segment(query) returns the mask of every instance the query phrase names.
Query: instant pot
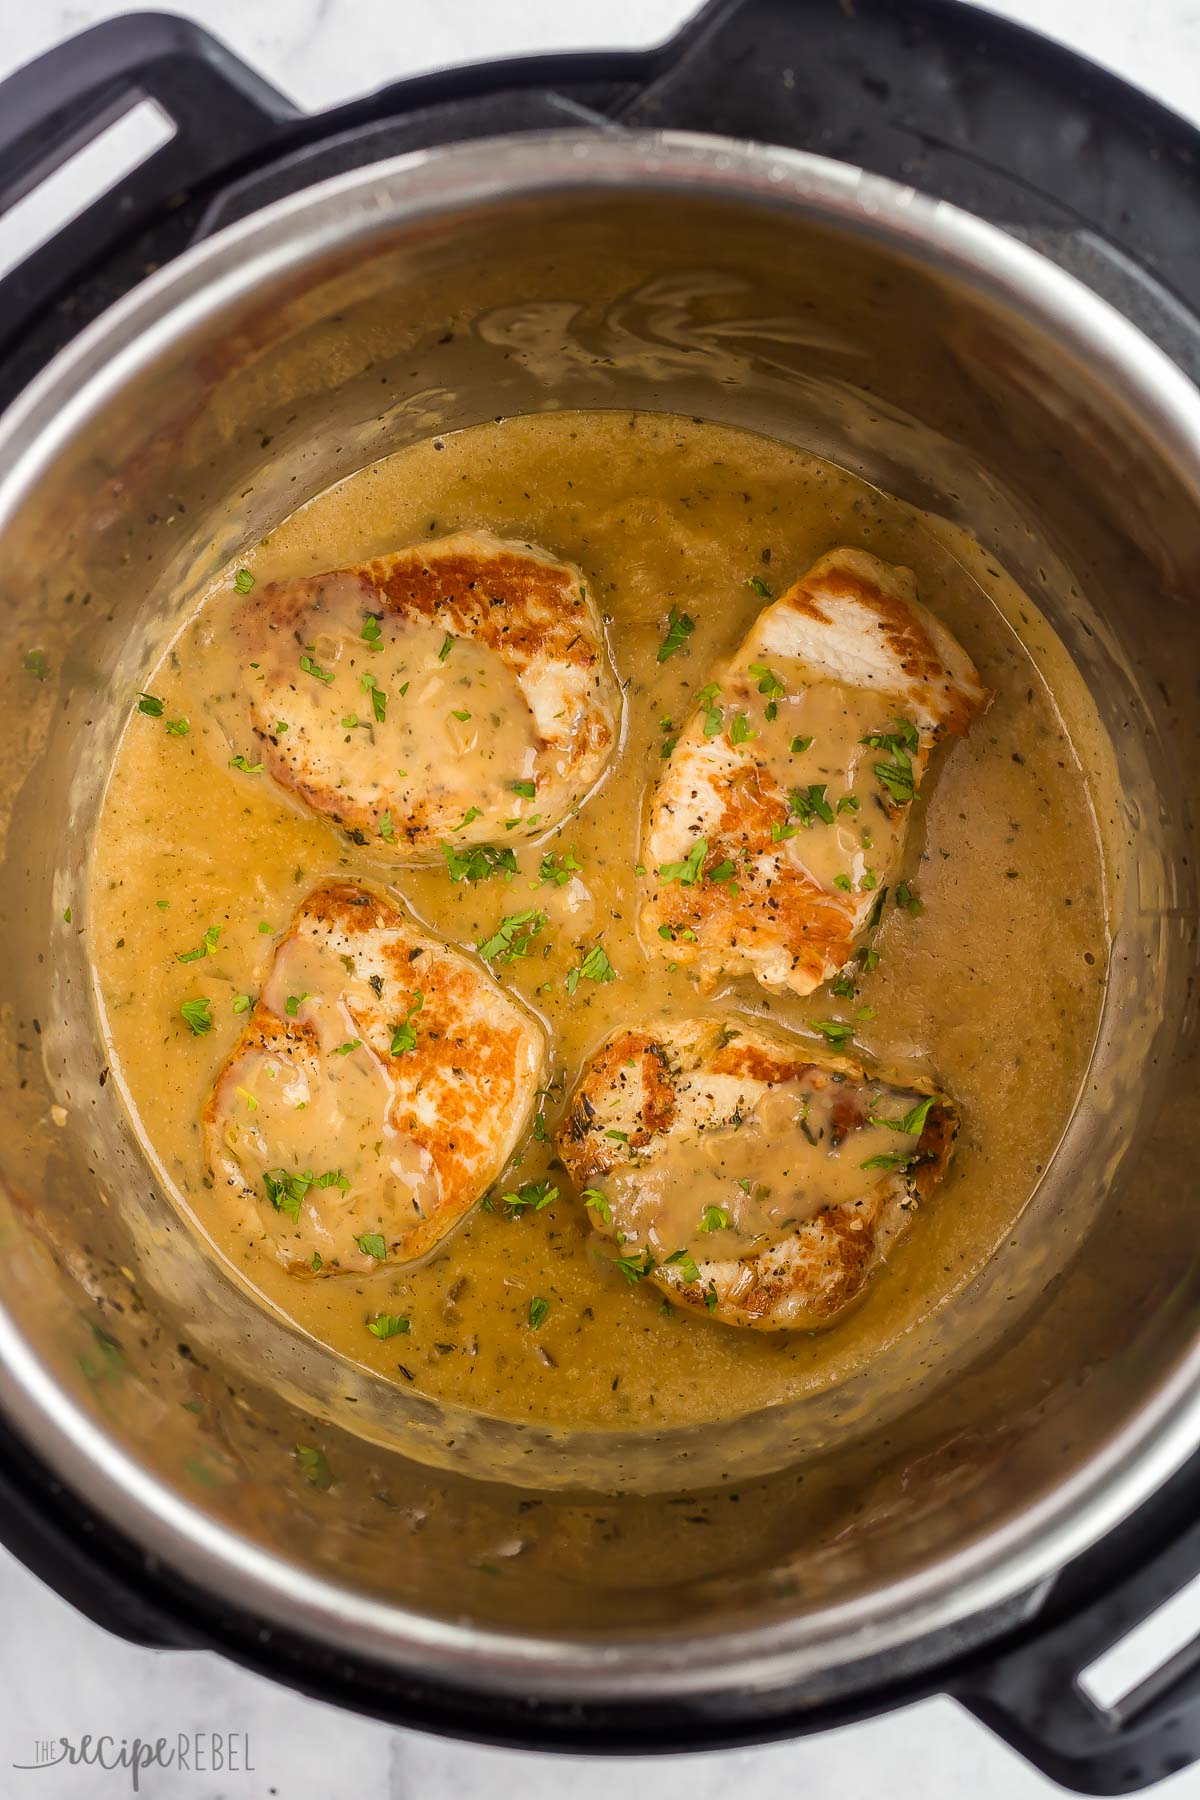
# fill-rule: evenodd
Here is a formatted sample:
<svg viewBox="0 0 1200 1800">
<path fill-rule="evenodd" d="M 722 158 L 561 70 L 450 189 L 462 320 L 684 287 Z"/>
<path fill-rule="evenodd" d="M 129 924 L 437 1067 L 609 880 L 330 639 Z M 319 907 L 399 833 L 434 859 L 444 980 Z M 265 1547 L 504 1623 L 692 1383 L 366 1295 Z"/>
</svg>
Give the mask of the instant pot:
<svg viewBox="0 0 1200 1800">
<path fill-rule="evenodd" d="M 29 1567 L 98 1623 L 144 1645 L 211 1648 L 300 1690 L 388 1720 L 485 1741 L 594 1751 L 689 1749 L 798 1735 L 946 1691 L 1058 1782 L 1095 1794 L 1135 1790 L 1200 1757 L 1200 1646 L 1104 1705 L 1080 1674 L 1200 1570 L 1200 1313 L 1196 847 L 1200 764 L 1200 137 L 1144 95 L 1026 32 L 946 0 L 719 0 L 661 50 L 531 60 L 426 77 L 309 118 L 198 28 L 161 13 L 115 19 L 60 47 L 0 86 L 0 209 L 145 96 L 174 124 L 168 143 L 0 282 L 0 921 L 0 1088 L 0 1536 Z M 190 594 L 305 497 L 406 442 L 504 414 L 596 405 L 694 413 L 791 440 L 976 533 L 1046 614 L 1091 690 L 1103 729 L 1114 950 L 1100 1043 L 1074 1118 L 1018 1225 L 982 1272 L 865 1375 L 771 1414 L 699 1430 L 578 1433 L 451 1412 L 351 1365 L 258 1308 L 180 1219 L 122 1110 L 91 1001 L 85 863 L 106 769 L 132 697 Z"/>
</svg>

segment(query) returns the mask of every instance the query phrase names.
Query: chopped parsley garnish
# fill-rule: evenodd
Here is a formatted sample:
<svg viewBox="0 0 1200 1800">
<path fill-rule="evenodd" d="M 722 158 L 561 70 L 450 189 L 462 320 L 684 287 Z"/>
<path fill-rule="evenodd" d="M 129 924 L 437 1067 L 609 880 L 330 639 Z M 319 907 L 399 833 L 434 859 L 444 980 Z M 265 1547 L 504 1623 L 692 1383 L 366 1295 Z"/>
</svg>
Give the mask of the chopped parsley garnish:
<svg viewBox="0 0 1200 1800">
<path fill-rule="evenodd" d="M 887 752 L 893 759 L 889 762 L 881 762 L 873 764 L 873 772 L 897 805 L 905 804 L 912 800 L 914 792 L 914 774 L 911 757 L 919 748 L 919 735 L 915 725 L 904 719 L 895 719 L 893 732 L 872 732 L 859 741 L 863 744 L 874 749 Z"/>
<path fill-rule="evenodd" d="M 387 1252 L 386 1242 L 380 1233 L 363 1233 L 356 1238 L 356 1242 L 360 1251 L 365 1255 L 379 1261 L 386 1260 Z"/>
<path fill-rule="evenodd" d="M 700 837 L 695 840 L 686 858 L 682 861 L 661 865 L 658 871 L 659 880 L 665 882 L 678 881 L 681 886 L 695 885 L 700 879 L 703 863 L 708 851 L 707 838 Z"/>
<path fill-rule="evenodd" d="M 832 982 L 830 992 L 836 996 L 846 998 L 853 998 L 857 990 L 853 978 L 843 973 Z"/>
<path fill-rule="evenodd" d="M 536 782 L 531 779 L 512 779 L 508 784 L 510 791 L 522 797 L 533 799 L 536 794 Z"/>
<path fill-rule="evenodd" d="M 472 715 L 470 711 L 466 709 L 452 709 L 451 716 L 460 722 L 467 722 L 471 719 Z"/>
<path fill-rule="evenodd" d="M 392 820 L 389 812 L 384 812 L 381 816 L 379 826 L 379 835 L 385 842 L 392 843 L 396 839 Z"/>
<path fill-rule="evenodd" d="M 301 1207 L 309 1189 L 313 1185 L 314 1176 L 311 1170 L 302 1173 L 290 1174 L 284 1167 L 264 1172 L 263 1181 L 267 1198 L 276 1211 L 284 1214 L 294 1221 L 298 1220 Z"/>
<path fill-rule="evenodd" d="M 914 1153 L 895 1152 L 877 1154 L 862 1161 L 860 1166 L 863 1170 L 876 1168 L 894 1170 L 905 1168 L 920 1158 Z"/>
<path fill-rule="evenodd" d="M 333 1169 L 325 1172 L 316 1179 L 316 1185 L 321 1188 L 327 1188 L 335 1186 L 341 1191 L 349 1191 L 351 1182 L 341 1169 Z"/>
<path fill-rule="evenodd" d="M 878 966 L 881 957 L 878 952 L 870 948 L 862 948 L 857 954 L 861 969 L 865 973 L 873 972 Z"/>
<path fill-rule="evenodd" d="M 648 1248 L 639 1253 L 622 1256 L 614 1259 L 614 1266 L 632 1286 L 652 1273 L 656 1266 Z"/>
<path fill-rule="evenodd" d="M 526 1210 L 539 1212 L 550 1206 L 557 1200 L 559 1191 L 556 1185 L 549 1182 L 530 1182 L 521 1183 L 516 1191 L 502 1194 L 501 1201 L 511 1218 Z"/>
<path fill-rule="evenodd" d="M 700 690 L 696 697 L 697 704 L 704 708 L 704 737 L 709 738 L 717 735 L 722 730 L 722 715 L 719 707 L 714 704 L 721 692 L 717 683 L 710 683 Z"/>
<path fill-rule="evenodd" d="M 255 586 L 255 578 L 251 572 L 244 568 L 240 568 L 235 575 L 233 584 L 236 591 L 241 594 L 247 594 Z"/>
<path fill-rule="evenodd" d="M 657 661 L 661 665 L 680 649 L 695 629 L 695 622 L 685 613 L 672 606 L 668 615 L 668 628 L 664 641 L 657 651 Z"/>
<path fill-rule="evenodd" d="M 790 752 L 795 755 L 807 751 L 814 741 L 813 735 L 797 735 L 790 740 Z"/>
<path fill-rule="evenodd" d="M 242 772 L 249 774 L 263 773 L 265 766 L 263 762 L 250 763 L 244 754 L 240 754 L 230 759 L 230 766 Z"/>
<path fill-rule="evenodd" d="M 772 842 L 782 842 L 797 835 L 800 829 L 799 825 L 786 824 L 777 820 L 772 822 L 771 829 Z"/>
<path fill-rule="evenodd" d="M 332 684 L 335 672 L 323 670 L 308 652 L 300 656 L 300 669 L 326 685 Z"/>
<path fill-rule="evenodd" d="M 585 1188 L 582 1192 L 582 1198 L 589 1209 L 596 1212 L 605 1224 L 611 1224 L 613 1216 L 610 1202 L 606 1196 L 601 1190 L 594 1188 Z"/>
<path fill-rule="evenodd" d="M 285 1000 L 285 1012 L 288 1017 L 295 1018 L 298 1014 L 300 1005 L 309 997 L 307 993 L 296 994 L 289 994 Z"/>
<path fill-rule="evenodd" d="M 444 638 L 438 652 L 438 661 L 445 662 L 449 655 L 454 645 L 455 639 L 451 634 L 447 633 Z"/>
<path fill-rule="evenodd" d="M 295 1457 L 301 1471 L 309 1482 L 317 1489 L 323 1491 L 328 1489 L 333 1483 L 333 1475 L 324 1453 L 318 1448 L 310 1445 L 296 1444 L 294 1448 Z"/>
<path fill-rule="evenodd" d="M 752 740 L 759 734 L 751 727 L 748 715 L 741 713 L 734 718 L 730 730 L 730 740 L 733 745 L 737 746 Z"/>
<path fill-rule="evenodd" d="M 363 692 L 369 693 L 375 721 L 379 723 L 385 722 L 387 710 L 387 694 L 379 685 L 373 675 L 369 671 L 363 673 L 360 679 L 360 687 Z"/>
<path fill-rule="evenodd" d="M 574 873 L 582 869 L 582 864 L 577 857 L 574 847 L 565 852 L 551 852 L 544 855 L 541 860 L 538 872 L 539 881 L 561 887 L 566 885 Z"/>
<path fill-rule="evenodd" d="M 408 1317 L 382 1312 L 367 1322 L 367 1330 L 378 1339 L 385 1340 L 397 1335 L 409 1334 L 411 1330 L 411 1322 Z"/>
<path fill-rule="evenodd" d="M 848 874 L 840 871 L 834 878 L 834 885 L 843 891 L 848 893 L 852 892 L 852 881 Z"/>
<path fill-rule="evenodd" d="M 212 954 L 215 950 L 220 934 L 220 928 L 216 926 L 210 926 L 204 931 L 202 944 L 198 947 L 183 953 L 177 953 L 177 960 L 184 962 L 193 962 Z"/>
<path fill-rule="evenodd" d="M 907 882 L 901 882 L 897 887 L 895 895 L 895 905 L 909 911 L 914 918 L 921 910 L 921 902 Z"/>
<path fill-rule="evenodd" d="M 722 1207 L 715 1205 L 708 1205 L 703 1210 L 698 1229 L 703 1233 L 729 1229 L 730 1219 L 728 1212 Z"/>
<path fill-rule="evenodd" d="M 530 1299 L 528 1314 L 529 1327 L 533 1330 L 538 1330 L 544 1322 L 549 1312 L 549 1302 L 544 1297 L 535 1296 Z"/>
<path fill-rule="evenodd" d="M 715 1285 L 710 1284 L 704 1293 L 704 1298 L 706 1309 L 712 1313 L 716 1312 L 719 1302 L 719 1298 L 716 1290 Z"/>
<path fill-rule="evenodd" d="M 361 1038 L 355 1038 L 346 1041 L 335 1047 L 334 1054 L 344 1056 L 350 1054 L 361 1045 Z"/>
<path fill-rule="evenodd" d="M 771 592 L 765 581 L 758 574 L 747 578 L 746 585 L 759 596 L 766 599 L 771 597 Z"/>
<path fill-rule="evenodd" d="M 370 650 L 375 651 L 380 650 L 381 630 L 380 616 L 368 613 L 364 618 L 360 635 Z"/>
<path fill-rule="evenodd" d="M 142 714 L 154 718 L 160 718 L 164 715 L 165 703 L 161 698 L 147 693 L 140 693 L 137 711 Z"/>
<path fill-rule="evenodd" d="M 879 891 L 867 922 L 867 928 L 872 930 L 878 927 L 881 920 L 885 901 L 887 896 L 888 890 L 886 886 Z"/>
<path fill-rule="evenodd" d="M 758 691 L 767 697 L 767 704 L 765 714 L 768 721 L 773 721 L 777 716 L 778 708 L 777 701 L 786 694 L 786 688 L 778 676 L 766 666 L 757 663 L 749 665 L 749 674 L 758 678 Z M 793 752 L 797 743 L 803 743 L 803 740 L 793 740 Z"/>
<path fill-rule="evenodd" d="M 684 1280 L 689 1283 L 699 1280 L 699 1269 L 694 1257 L 687 1249 L 681 1249 L 674 1252 L 666 1258 L 664 1266 L 677 1265 Z"/>
<path fill-rule="evenodd" d="M 455 882 L 476 883 L 499 873 L 509 880 L 516 875 L 518 867 L 514 850 L 487 845 L 479 845 L 463 850 L 449 844 L 442 844 L 450 879 Z"/>
<path fill-rule="evenodd" d="M 208 998 L 195 998 L 184 1001 L 180 1008 L 181 1015 L 195 1036 L 203 1036 L 213 1028 L 210 1013 L 210 1002 Z"/>
<path fill-rule="evenodd" d="M 501 964 L 527 955 L 530 942 L 548 924 L 547 914 L 531 908 L 502 919 L 493 936 L 475 945 L 484 961 Z"/>
<path fill-rule="evenodd" d="M 459 824 L 451 829 L 458 831 L 464 830 L 477 819 L 482 816 L 481 810 L 472 804 L 467 810 Z"/>
<path fill-rule="evenodd" d="M 839 799 L 836 810 L 839 815 L 845 812 L 855 812 L 859 810 L 860 803 L 857 797 L 853 795 L 845 795 Z"/>
<path fill-rule="evenodd" d="M 69 925 L 72 921 L 72 910 L 69 905 L 63 912 L 63 921 Z"/>
<path fill-rule="evenodd" d="M 828 825 L 834 822 L 833 811 L 826 797 L 826 783 L 815 783 L 804 789 L 792 790 L 789 796 L 789 808 L 792 814 L 799 818 L 803 825 L 810 828 L 817 818 Z"/>
<path fill-rule="evenodd" d="M 187 718 L 166 721 L 165 727 L 167 735 L 184 736 L 189 734 L 190 724 Z"/>
<path fill-rule="evenodd" d="M 854 1024 L 831 1020 L 825 1021 L 814 1021 L 814 1028 L 822 1034 L 832 1046 L 841 1046 L 854 1038 Z"/>
<path fill-rule="evenodd" d="M 586 955 L 581 965 L 568 973 L 566 984 L 568 993 L 574 995 L 581 977 L 597 983 L 607 983 L 615 979 L 616 974 L 603 947 L 597 943 Z"/>
<path fill-rule="evenodd" d="M 417 1032 L 413 1021 L 423 1006 L 423 992 L 418 988 L 402 1023 L 393 1027 L 390 1043 L 390 1055 L 395 1056 L 415 1050 L 417 1043 Z"/>
<path fill-rule="evenodd" d="M 860 883 L 860 890 L 869 892 L 875 890 L 878 880 L 876 871 L 868 865 L 864 867 Z"/>
<path fill-rule="evenodd" d="M 930 1111 L 935 1103 L 934 1097 L 927 1097 L 919 1102 L 899 1119 L 892 1119 L 873 1113 L 869 1114 L 869 1122 L 876 1125 L 883 1126 L 906 1135 L 920 1136 L 923 1131 Z"/>
<path fill-rule="evenodd" d="M 40 682 L 44 682 L 49 673 L 49 666 L 42 651 L 37 648 L 26 653 L 23 658 L 23 667 L 25 671 L 31 674 Z"/>
</svg>

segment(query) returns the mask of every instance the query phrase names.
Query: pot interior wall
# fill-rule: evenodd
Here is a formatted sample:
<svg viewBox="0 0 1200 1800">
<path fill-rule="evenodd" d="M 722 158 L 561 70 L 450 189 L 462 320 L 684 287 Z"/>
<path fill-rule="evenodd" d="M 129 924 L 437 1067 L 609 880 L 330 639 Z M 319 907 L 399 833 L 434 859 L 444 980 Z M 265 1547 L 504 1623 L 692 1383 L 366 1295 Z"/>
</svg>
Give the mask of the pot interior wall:
<svg viewBox="0 0 1200 1800">
<path fill-rule="evenodd" d="M 1194 502 L 1104 380 L 1002 309 L 868 241 L 786 210 L 697 197 L 573 194 L 387 224 L 258 284 L 160 347 L 132 353 L 128 378 L 59 427 L 63 440 L 3 522 L 0 741 L 7 778 L 0 906 L 5 930 L 0 1298 L 14 1329 L 111 1442 L 185 1498 L 288 1563 L 431 1615 L 567 1633 L 690 1633 L 822 1610 L 913 1572 L 1000 1528 L 1082 1465 L 1167 1376 L 1191 1343 L 1197 1293 L 1192 1192 L 1200 1135 L 1195 1089 L 1193 841 L 1196 817 L 1200 539 Z M 88 985 L 83 873 L 109 756 L 142 671 L 194 593 L 229 556 L 328 483 L 413 439 L 502 414 L 588 406 L 658 408 L 723 420 L 797 443 L 973 530 L 1051 619 L 1090 688 L 1110 741 L 1117 807 L 1108 821 L 1117 943 L 1103 1047 L 1070 1133 L 1019 1228 L 985 1273 L 884 1368 L 822 1399 L 716 1431 L 568 1440 L 549 1430 L 460 1417 L 379 1383 L 269 1318 L 214 1265 L 162 1195 L 108 1082 Z M 320 1446 L 334 1485 L 308 1480 L 295 1446 Z"/>
</svg>

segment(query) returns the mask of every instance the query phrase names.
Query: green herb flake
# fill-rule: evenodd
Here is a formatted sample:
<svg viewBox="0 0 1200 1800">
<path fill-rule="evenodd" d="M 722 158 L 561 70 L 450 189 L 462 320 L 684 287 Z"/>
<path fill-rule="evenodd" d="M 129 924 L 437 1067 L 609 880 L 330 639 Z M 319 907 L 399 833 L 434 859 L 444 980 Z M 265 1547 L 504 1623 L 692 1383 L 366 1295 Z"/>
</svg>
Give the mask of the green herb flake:
<svg viewBox="0 0 1200 1800">
<path fill-rule="evenodd" d="M 803 789 L 792 790 L 789 795 L 789 808 L 791 813 L 798 818 L 806 828 L 811 828 L 816 820 L 832 825 L 834 821 L 834 812 L 826 798 L 826 783 L 814 783 Z"/>
<path fill-rule="evenodd" d="M 568 974 L 566 985 L 569 993 L 573 996 L 581 978 L 587 979 L 599 984 L 613 981 L 616 977 L 616 972 L 602 946 L 597 943 L 586 955 L 581 965 Z"/>
<path fill-rule="evenodd" d="M 24 670 L 34 676 L 39 682 L 43 682 L 47 679 L 49 672 L 49 666 L 43 652 L 38 648 L 25 653 L 22 664 Z"/>
<path fill-rule="evenodd" d="M 746 586 L 762 598 L 767 599 L 771 598 L 771 591 L 765 581 L 758 574 L 747 578 Z"/>
<path fill-rule="evenodd" d="M 242 772 L 249 774 L 263 773 L 265 766 L 263 762 L 250 763 L 244 755 L 240 754 L 230 759 L 230 766 Z"/>
<path fill-rule="evenodd" d="M 361 638 L 371 651 L 378 651 L 381 646 L 381 616 L 368 613 L 364 618 L 360 633 Z"/>
<path fill-rule="evenodd" d="M 398 1335 L 410 1334 L 412 1321 L 407 1317 L 383 1312 L 375 1315 L 373 1319 L 367 1321 L 367 1330 L 379 1340 L 386 1340 Z"/>
<path fill-rule="evenodd" d="M 539 865 L 538 878 L 541 883 L 549 883 L 561 888 L 569 882 L 573 874 L 581 870 L 583 866 L 574 848 L 564 852 L 551 852 L 544 855 Z"/>
<path fill-rule="evenodd" d="M 232 1008 L 236 1015 L 251 1010 L 254 1004 L 254 997 L 246 993 L 233 995 Z"/>
<path fill-rule="evenodd" d="M 451 634 L 447 633 L 444 638 L 438 652 L 438 659 L 441 663 L 446 661 L 454 646 L 455 639 Z"/>
<path fill-rule="evenodd" d="M 275 1210 L 297 1221 L 304 1200 L 315 1178 L 312 1170 L 290 1173 L 282 1168 L 265 1171 L 263 1177 L 264 1188 L 268 1200 Z"/>
<path fill-rule="evenodd" d="M 334 1478 L 328 1462 L 323 1452 L 318 1447 L 297 1443 L 294 1447 L 294 1454 L 301 1472 L 309 1483 L 320 1491 L 326 1491 L 332 1486 Z"/>
<path fill-rule="evenodd" d="M 852 881 L 848 874 L 843 872 L 837 874 L 834 878 L 834 885 L 846 893 L 852 892 Z"/>
<path fill-rule="evenodd" d="M 589 1187 L 582 1190 L 582 1197 L 588 1209 L 597 1213 L 605 1225 L 611 1225 L 613 1217 L 610 1201 L 601 1190 Z"/>
<path fill-rule="evenodd" d="M 672 606 L 668 615 L 668 627 L 664 641 L 657 651 L 657 663 L 662 664 L 683 647 L 686 641 L 695 629 L 695 622 L 685 613 Z"/>
<path fill-rule="evenodd" d="M 387 1249 L 385 1241 L 382 1235 L 378 1233 L 365 1233 L 358 1236 L 355 1241 L 361 1253 L 377 1261 L 385 1261 L 387 1256 Z"/>
<path fill-rule="evenodd" d="M 797 735 L 790 740 L 790 753 L 796 756 L 808 750 L 814 741 L 813 735 Z"/>
<path fill-rule="evenodd" d="M 699 1278 L 699 1268 L 693 1255 L 687 1249 L 678 1249 L 666 1258 L 664 1266 L 677 1265 L 683 1278 L 687 1283 L 696 1282 Z"/>
<path fill-rule="evenodd" d="M 381 816 L 379 824 L 379 835 L 385 842 L 393 843 L 395 839 L 395 833 L 393 823 L 389 812 L 384 812 Z"/>
<path fill-rule="evenodd" d="M 195 1036 L 199 1037 L 207 1034 L 212 1028 L 212 1021 L 210 1015 L 210 1002 L 208 998 L 185 999 L 180 1008 L 181 1015 Z"/>
<path fill-rule="evenodd" d="M 831 1045 L 840 1047 L 854 1038 L 854 1024 L 826 1019 L 825 1021 L 814 1021 L 814 1028 L 822 1034 Z"/>
<path fill-rule="evenodd" d="M 895 900 L 895 905 L 907 911 L 914 917 L 918 915 L 922 909 L 921 902 L 908 883 L 902 882 L 896 887 Z"/>
<path fill-rule="evenodd" d="M 916 1103 L 902 1118 L 895 1119 L 873 1113 L 869 1114 L 869 1122 L 879 1126 L 883 1126 L 902 1134 L 919 1137 L 923 1131 L 930 1111 L 936 1102 L 934 1097 L 929 1096 Z"/>
<path fill-rule="evenodd" d="M 659 880 L 666 883 L 676 881 L 682 886 L 691 886 L 700 881 L 703 864 L 708 852 L 708 843 L 706 838 L 700 837 L 695 840 L 686 858 L 681 861 L 662 865 L 657 872 Z"/>
<path fill-rule="evenodd" d="M 862 1161 L 860 1165 L 861 1169 L 884 1169 L 894 1171 L 905 1168 L 919 1159 L 914 1153 L 895 1152 L 877 1154 Z"/>
<path fill-rule="evenodd" d="M 530 1328 L 535 1331 L 539 1329 L 548 1315 L 549 1309 L 549 1301 L 540 1296 L 534 1296 L 529 1302 L 528 1319 Z"/>
<path fill-rule="evenodd" d="M 919 747 L 919 736 L 916 726 L 906 719 L 895 719 L 893 731 L 870 733 L 860 740 L 863 745 L 885 752 L 893 759 L 888 762 L 880 762 L 873 765 L 873 773 L 886 789 L 895 805 L 903 805 L 911 801 L 914 795 L 915 777 L 911 759 Z"/>
<path fill-rule="evenodd" d="M 698 1228 L 700 1232 L 705 1233 L 728 1229 L 730 1224 L 730 1216 L 725 1209 L 717 1205 L 708 1205 L 703 1210 Z"/>
<path fill-rule="evenodd" d="M 613 1266 L 617 1269 L 630 1285 L 634 1285 L 651 1274 L 656 1266 L 648 1248 L 638 1253 L 625 1255 L 613 1260 Z"/>
<path fill-rule="evenodd" d="M 324 670 L 316 663 L 311 654 L 305 653 L 300 656 L 300 669 L 325 685 L 333 684 L 334 672 Z"/>
<path fill-rule="evenodd" d="M 374 718 L 377 723 L 386 722 L 387 706 L 387 695 L 370 672 L 364 672 L 360 679 L 360 687 L 362 691 L 369 694 L 371 701 Z"/>
<path fill-rule="evenodd" d="M 463 850 L 449 844 L 442 844 L 451 881 L 474 884 L 499 873 L 507 880 L 517 875 L 518 867 L 515 852 L 508 848 L 480 845 Z"/>
<path fill-rule="evenodd" d="M 530 942 L 543 930 L 548 921 L 546 913 L 531 908 L 503 918 L 493 936 L 475 945 L 479 954 L 486 961 L 498 964 L 506 963 L 527 956 Z"/>
<path fill-rule="evenodd" d="M 147 693 L 140 693 L 137 710 L 141 714 L 154 718 L 162 718 L 165 710 L 165 703 L 161 698 Z"/>
<path fill-rule="evenodd" d="M 390 1043 L 390 1055 L 395 1056 L 415 1050 L 417 1043 L 417 1032 L 413 1021 L 423 1006 L 423 992 L 418 988 L 402 1023 L 393 1027 Z"/>
<path fill-rule="evenodd" d="M 529 1210 L 540 1212 L 553 1205 L 558 1198 L 559 1190 L 552 1182 L 524 1182 L 515 1190 L 501 1194 L 501 1201 L 511 1219 L 521 1212 Z"/>
<path fill-rule="evenodd" d="M 245 594 L 251 591 L 255 584 L 255 577 L 247 568 L 240 568 L 235 574 L 233 586 L 239 594 Z"/>
<path fill-rule="evenodd" d="M 735 716 L 730 729 L 730 741 L 735 747 L 757 738 L 758 734 L 751 726 L 748 715 L 741 713 Z"/>
<path fill-rule="evenodd" d="M 536 782 L 531 779 L 515 779 L 508 783 L 509 790 L 522 797 L 533 799 L 536 795 Z"/>
</svg>

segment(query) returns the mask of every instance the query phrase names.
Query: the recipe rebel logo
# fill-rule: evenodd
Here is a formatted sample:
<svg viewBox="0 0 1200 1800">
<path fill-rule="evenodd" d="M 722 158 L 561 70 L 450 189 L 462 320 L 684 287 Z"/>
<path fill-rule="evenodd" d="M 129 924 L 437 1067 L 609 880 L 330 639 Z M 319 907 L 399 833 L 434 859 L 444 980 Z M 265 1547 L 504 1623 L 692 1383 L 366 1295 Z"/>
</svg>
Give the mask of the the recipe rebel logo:
<svg viewBox="0 0 1200 1800">
<path fill-rule="evenodd" d="M 85 1734 L 74 1740 L 65 1736 L 35 1740 L 33 1760 L 12 1762 L 13 1770 L 35 1772 L 55 1767 L 76 1766 L 126 1774 L 132 1794 L 142 1792 L 142 1776 L 153 1769 L 173 1770 L 200 1775 L 233 1775 L 255 1773 L 248 1733 L 180 1732 L 173 1737 L 160 1736 L 152 1740 Z"/>
</svg>

